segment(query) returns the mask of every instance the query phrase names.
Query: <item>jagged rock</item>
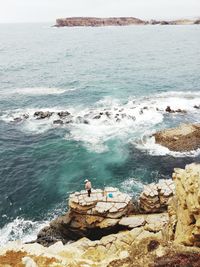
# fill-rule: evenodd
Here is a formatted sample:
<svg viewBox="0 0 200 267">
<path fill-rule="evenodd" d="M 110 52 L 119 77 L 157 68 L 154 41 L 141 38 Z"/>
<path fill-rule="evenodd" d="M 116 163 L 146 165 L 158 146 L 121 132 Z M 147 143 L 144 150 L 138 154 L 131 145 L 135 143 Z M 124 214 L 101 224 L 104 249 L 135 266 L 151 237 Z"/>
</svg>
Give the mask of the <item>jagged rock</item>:
<svg viewBox="0 0 200 267">
<path fill-rule="evenodd" d="M 196 246 L 200 247 L 200 164 L 189 164 L 191 165 L 186 165 L 185 169 L 175 169 L 173 174 L 173 178 L 176 186 L 176 204 L 169 207 L 171 208 L 170 217 L 176 213 L 176 222 L 177 220 L 176 226 L 172 225 L 175 229 L 175 234 L 174 236 L 175 242 L 180 243 L 191 246 Z"/>
<path fill-rule="evenodd" d="M 160 212 L 166 210 L 169 199 L 173 196 L 174 192 L 174 184 L 172 180 L 167 180 L 161 179 L 157 184 L 153 183 L 145 186 L 144 189 L 139 198 L 139 206 L 142 211 L 148 213 Z"/>
<path fill-rule="evenodd" d="M 62 118 L 66 118 L 67 116 L 71 115 L 71 113 L 67 111 L 60 111 L 62 112 L 58 112 L 57 115 Z"/>
<path fill-rule="evenodd" d="M 42 111 L 37 111 L 34 113 L 34 117 L 37 117 L 37 119 L 41 119 L 48 118 L 52 116 L 54 112 L 44 111 L 46 112 Z"/>
<path fill-rule="evenodd" d="M 100 119 L 101 117 L 101 115 L 97 115 L 92 119 Z"/>
<path fill-rule="evenodd" d="M 124 216 L 130 215 L 128 214 L 134 210 L 134 208 L 130 196 L 124 193 L 121 193 L 117 188 L 108 187 L 103 190 L 97 189 L 93 189 L 90 197 L 88 197 L 86 191 L 76 192 L 70 195 L 69 200 L 69 210 L 66 215 L 60 217 L 51 222 L 50 226 L 46 227 L 40 231 L 37 238 L 37 242 L 46 246 L 51 245 L 57 241 L 62 241 L 64 244 L 70 240 L 76 240 L 80 238 L 85 236 L 93 239 L 97 239 L 105 235 L 109 232 L 114 233 L 126 228 L 128 229 L 128 226 L 119 224 L 119 220 Z"/>
<path fill-rule="evenodd" d="M 164 146 L 173 151 L 177 151 L 182 152 L 194 150 L 198 149 L 200 146 L 200 124 L 183 124 L 176 128 L 167 129 L 162 131 L 157 132 L 153 135 L 155 138 L 156 143 L 160 144 L 160 145 Z"/>
<path fill-rule="evenodd" d="M 23 114 L 23 118 L 26 119 L 27 119 L 29 118 L 29 114 L 25 113 L 27 114 Z"/>
<path fill-rule="evenodd" d="M 200 105 L 194 105 L 195 110 L 196 109 L 200 109 Z"/>
<path fill-rule="evenodd" d="M 168 106 L 167 107 L 165 110 L 166 112 L 171 113 L 186 113 L 186 111 L 181 109 L 174 110 L 170 108 L 172 107 Z"/>
<path fill-rule="evenodd" d="M 21 122 L 23 119 L 20 117 L 16 117 L 16 119 L 15 117 L 13 121 L 16 122 Z"/>
</svg>

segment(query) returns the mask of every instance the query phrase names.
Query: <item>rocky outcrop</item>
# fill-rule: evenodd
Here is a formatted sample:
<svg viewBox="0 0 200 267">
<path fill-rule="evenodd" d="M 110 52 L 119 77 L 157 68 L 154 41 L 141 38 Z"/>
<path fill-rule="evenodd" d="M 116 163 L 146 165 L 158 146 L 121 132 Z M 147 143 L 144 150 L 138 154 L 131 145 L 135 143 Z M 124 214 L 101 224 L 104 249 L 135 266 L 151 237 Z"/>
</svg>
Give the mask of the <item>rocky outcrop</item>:
<svg viewBox="0 0 200 267">
<path fill-rule="evenodd" d="M 150 213 L 161 212 L 167 209 L 168 203 L 168 202 L 174 194 L 175 187 L 173 182 L 171 179 L 167 180 L 161 179 L 157 184 L 155 183 L 150 184 L 145 186 L 144 189 L 139 198 L 139 205 L 141 212 Z"/>
<path fill-rule="evenodd" d="M 60 18 L 56 20 L 56 27 L 63 27 L 68 26 L 66 27 L 87 26 L 93 27 L 106 26 L 118 26 L 139 25 L 186 25 L 199 24 L 199 20 L 192 20 L 184 19 L 168 21 L 160 20 L 159 21 L 155 20 L 145 21 L 137 18 L 131 17 L 115 17 L 107 18 L 87 17 L 70 17 L 68 18 Z"/>
<path fill-rule="evenodd" d="M 111 18 L 107 18 L 87 17 L 72 17 L 70 18 L 64 18 L 58 19 L 57 18 L 55 27 L 61 27 L 68 26 L 66 27 L 85 26 L 90 26 L 94 27 L 101 26 L 121 26 L 134 25 L 138 25 L 145 24 L 146 22 L 142 20 L 132 17 L 120 17 L 116 18 L 116 17 Z"/>
<path fill-rule="evenodd" d="M 184 152 L 187 151 L 195 150 L 199 148 L 200 148 L 200 124 L 183 124 L 176 128 L 167 129 L 159 132 L 158 132 L 153 135 L 155 138 L 156 143 L 166 147 L 172 151 Z"/>
<path fill-rule="evenodd" d="M 174 237 L 175 242 L 191 246 L 196 246 L 200 247 L 200 164 L 192 164 L 190 165 L 186 165 L 186 169 L 175 169 L 173 176 L 176 188 L 176 198 L 170 203 L 169 210 L 170 220 L 172 232 L 174 234 L 173 239 Z"/>
<path fill-rule="evenodd" d="M 103 190 L 98 189 L 92 191 L 91 197 L 88 197 L 86 191 L 77 192 L 69 196 L 69 210 L 66 215 L 60 217 L 50 223 L 50 225 L 41 230 L 38 235 L 36 242 L 48 246 L 53 244 L 58 241 L 62 241 L 65 245 L 70 240 L 77 240 L 83 237 L 87 237 L 93 240 L 95 240 L 112 233 L 116 233 L 123 230 L 129 230 L 138 227 L 143 227 L 153 232 L 158 232 L 168 223 L 168 215 L 166 214 L 167 206 L 167 202 L 172 193 L 169 188 L 172 187 L 171 183 L 163 180 L 157 186 L 157 190 L 159 190 L 160 197 L 159 208 L 157 203 L 153 203 L 149 207 L 148 195 L 146 201 L 143 199 L 142 207 L 147 209 L 141 210 L 140 204 L 133 204 L 131 197 L 115 188 L 108 187 Z M 155 214 L 149 214 L 156 211 L 161 213 Z"/>
<path fill-rule="evenodd" d="M 198 267 L 200 263 L 200 164 L 187 165 L 185 169 L 175 169 L 173 176 L 175 187 L 175 195 L 172 181 L 161 180 L 157 185 L 151 185 L 143 190 L 145 191 L 152 190 L 157 192 L 161 196 L 170 191 L 161 202 L 165 205 L 168 203 L 168 212 L 152 214 L 131 214 L 125 215 L 128 211 L 131 204 L 131 199 L 125 194 L 114 188 L 108 188 L 107 191 L 98 190 L 94 191 L 93 197 L 89 199 L 84 192 L 76 192 L 70 196 L 70 205 L 72 218 L 68 215 L 58 219 L 63 226 L 77 227 L 84 229 L 91 226 L 93 232 L 98 231 L 97 224 L 103 228 L 116 224 L 127 229 L 114 234 L 108 232 L 106 236 L 102 236 L 93 241 L 84 237 L 73 243 L 64 244 L 59 241 L 48 247 L 45 247 L 37 243 L 31 244 L 23 244 L 20 242 L 12 242 L 0 250 L 0 266 L 5 267 L 19 266 L 34 267 L 77 267 L 81 266 L 94 267 L 116 267 L 120 266 L 127 267 L 184 267 L 189 266 L 194 267 Z M 124 206 L 115 206 L 121 202 L 126 203 Z M 54 221 L 55 227 L 60 223 Z M 80 218 L 75 220 L 74 215 Z M 105 205 L 98 204 L 99 202 Z"/>
</svg>

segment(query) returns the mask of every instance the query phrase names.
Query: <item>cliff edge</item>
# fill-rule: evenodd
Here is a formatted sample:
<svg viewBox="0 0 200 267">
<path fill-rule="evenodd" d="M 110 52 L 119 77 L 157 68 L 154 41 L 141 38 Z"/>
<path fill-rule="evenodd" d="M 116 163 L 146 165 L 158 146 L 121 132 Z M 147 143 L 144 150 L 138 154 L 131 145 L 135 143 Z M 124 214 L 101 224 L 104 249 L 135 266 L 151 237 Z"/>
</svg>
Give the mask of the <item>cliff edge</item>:
<svg viewBox="0 0 200 267">
<path fill-rule="evenodd" d="M 100 238 L 93 241 L 84 237 L 73 243 L 64 244 L 60 241 L 47 248 L 38 243 L 28 244 L 22 244 L 20 241 L 12 242 L 0 250 L 0 267 L 12 267 L 16 266 L 21 267 L 78 267 L 82 266 L 87 267 L 173 267 L 184 267 L 188 266 L 195 267 L 200 267 L 200 177 L 200 164 L 191 164 L 182 169 L 175 169 L 172 176 L 175 187 L 175 192 L 171 181 L 166 187 L 166 183 L 161 189 L 161 184 L 153 184 L 145 189 L 141 196 L 143 207 L 152 209 L 153 203 L 160 207 L 165 203 L 168 207 L 168 212 L 161 213 L 125 215 L 131 202 L 127 195 L 114 189 L 112 203 L 108 208 L 107 205 L 101 205 L 97 207 L 96 197 L 99 197 L 101 202 L 105 201 L 103 192 L 96 192 L 92 201 L 88 202 L 87 197 L 83 197 L 77 192 L 71 196 L 71 205 L 74 217 L 77 212 L 83 211 L 79 214 L 80 226 L 85 226 L 85 218 L 91 218 L 89 214 L 93 208 L 96 215 L 102 217 L 106 214 L 113 213 L 109 210 L 115 206 L 114 202 L 126 202 L 124 206 L 118 206 L 118 209 L 113 210 L 116 216 L 110 219 L 121 221 L 121 225 L 128 225 L 130 229 L 122 230 L 114 234 L 108 234 Z M 165 201 L 159 197 L 163 196 L 163 192 L 165 192 Z M 87 223 L 87 227 L 93 224 L 93 220 Z M 169 186 L 173 190 L 173 194 L 169 193 Z M 144 204 L 144 199 L 148 200 L 146 207 Z M 71 220 L 76 226 L 76 219 Z M 170 196 L 167 201 L 166 196 Z M 160 206 L 157 204 L 160 200 Z M 95 231 L 94 227 L 91 231 Z"/>
</svg>

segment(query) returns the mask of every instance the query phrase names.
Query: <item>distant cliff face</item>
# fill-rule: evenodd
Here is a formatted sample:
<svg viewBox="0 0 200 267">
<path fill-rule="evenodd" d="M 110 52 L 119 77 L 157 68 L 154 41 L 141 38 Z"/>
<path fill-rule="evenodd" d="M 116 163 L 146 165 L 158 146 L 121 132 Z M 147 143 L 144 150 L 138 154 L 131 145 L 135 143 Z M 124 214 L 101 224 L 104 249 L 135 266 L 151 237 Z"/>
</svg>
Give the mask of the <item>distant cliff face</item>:
<svg viewBox="0 0 200 267">
<path fill-rule="evenodd" d="M 56 27 L 66 27 L 87 26 L 93 27 L 106 26 L 118 26 L 139 25 L 158 25 L 156 24 L 163 25 L 185 25 L 200 24 L 200 20 L 191 20 L 185 19 L 168 21 L 164 21 L 160 20 L 160 21 L 155 20 L 145 21 L 137 18 L 131 17 L 116 17 L 106 18 L 86 17 L 70 17 L 68 18 L 61 18 L 56 20 Z"/>
<path fill-rule="evenodd" d="M 145 24 L 146 22 L 142 20 L 136 18 L 130 17 L 109 18 L 105 18 L 85 17 L 73 17 L 71 18 L 65 18 L 57 19 L 56 21 L 56 25 L 54 26 L 60 27 L 69 26 L 67 27 L 82 26 L 90 26 L 94 27 L 101 26 L 119 26 L 136 25 Z"/>
</svg>

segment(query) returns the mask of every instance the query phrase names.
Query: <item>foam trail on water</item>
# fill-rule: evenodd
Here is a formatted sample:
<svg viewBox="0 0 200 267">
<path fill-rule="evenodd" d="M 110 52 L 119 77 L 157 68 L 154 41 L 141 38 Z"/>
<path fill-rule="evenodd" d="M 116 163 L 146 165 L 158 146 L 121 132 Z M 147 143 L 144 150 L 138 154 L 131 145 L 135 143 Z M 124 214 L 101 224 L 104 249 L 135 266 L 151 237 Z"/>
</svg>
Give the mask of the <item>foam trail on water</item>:
<svg viewBox="0 0 200 267">
<path fill-rule="evenodd" d="M 77 90 L 72 88 L 70 89 L 52 88 L 46 87 L 31 87 L 29 88 L 21 88 L 9 89 L 5 91 L 5 90 L 0 92 L 0 96 L 6 96 L 11 95 L 9 96 L 15 95 L 13 96 L 20 95 L 28 95 L 32 96 L 43 95 L 53 95 L 62 94 L 69 91 L 72 91 Z"/>
<path fill-rule="evenodd" d="M 155 156 L 164 156 L 169 155 L 175 157 L 196 157 L 200 155 L 200 149 L 190 151 L 186 152 L 180 152 L 172 151 L 165 147 L 161 145 L 155 143 L 155 138 L 153 137 L 146 137 L 139 143 L 137 143 L 133 142 L 139 150 L 140 149 L 144 151 L 147 151 L 150 155 Z"/>
</svg>

